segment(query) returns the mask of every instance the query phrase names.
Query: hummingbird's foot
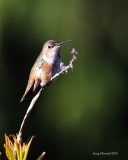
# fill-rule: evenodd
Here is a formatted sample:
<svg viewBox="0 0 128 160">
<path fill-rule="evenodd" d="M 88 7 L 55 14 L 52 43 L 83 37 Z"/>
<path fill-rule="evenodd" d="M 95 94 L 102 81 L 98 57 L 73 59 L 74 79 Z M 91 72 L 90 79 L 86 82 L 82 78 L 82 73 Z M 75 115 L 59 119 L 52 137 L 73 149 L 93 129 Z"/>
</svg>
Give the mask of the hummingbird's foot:
<svg viewBox="0 0 128 160">
<path fill-rule="evenodd" d="M 65 65 L 62 61 L 60 64 L 60 69 L 61 71 L 64 70 L 66 66 Z M 62 74 L 63 74 L 63 73 L 62 72 Z"/>
<path fill-rule="evenodd" d="M 43 88 L 46 84 L 46 83 L 41 81 L 40 86 Z"/>
</svg>

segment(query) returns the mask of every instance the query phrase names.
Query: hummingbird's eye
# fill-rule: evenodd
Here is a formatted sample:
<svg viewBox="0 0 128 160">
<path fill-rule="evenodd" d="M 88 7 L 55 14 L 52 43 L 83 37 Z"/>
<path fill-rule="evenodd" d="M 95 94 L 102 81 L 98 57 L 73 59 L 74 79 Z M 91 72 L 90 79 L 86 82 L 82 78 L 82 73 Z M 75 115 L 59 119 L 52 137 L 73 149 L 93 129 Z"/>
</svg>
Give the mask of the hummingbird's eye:
<svg viewBox="0 0 128 160">
<path fill-rule="evenodd" d="M 48 47 L 49 49 L 53 47 L 51 46 L 50 44 Z"/>
</svg>

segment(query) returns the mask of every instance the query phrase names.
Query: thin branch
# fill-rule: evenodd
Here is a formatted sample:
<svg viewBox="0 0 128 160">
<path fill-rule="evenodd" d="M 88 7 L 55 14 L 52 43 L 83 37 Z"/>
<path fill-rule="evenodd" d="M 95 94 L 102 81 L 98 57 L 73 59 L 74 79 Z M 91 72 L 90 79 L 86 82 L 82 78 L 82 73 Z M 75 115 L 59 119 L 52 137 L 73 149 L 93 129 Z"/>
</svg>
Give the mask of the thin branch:
<svg viewBox="0 0 128 160">
<path fill-rule="evenodd" d="M 22 135 L 22 132 L 25 121 L 30 113 L 35 103 L 39 97 L 41 93 L 42 89 L 42 87 L 38 92 L 33 98 L 27 110 L 22 122 L 20 128 L 19 132 L 17 136 L 17 142 L 19 143 L 20 140 Z"/>
<path fill-rule="evenodd" d="M 17 135 L 17 141 L 19 144 L 22 135 L 22 131 L 26 120 L 32 109 L 35 103 L 38 99 L 40 95 L 43 88 L 41 88 L 38 92 L 33 98 L 28 108 L 21 124 L 19 131 Z M 51 82 L 65 72 L 67 73 L 69 69 L 73 69 L 73 62 L 76 60 L 77 56 L 76 55 L 78 54 L 76 50 L 73 48 L 71 52 L 72 56 L 72 60 L 71 58 L 69 65 L 65 66 L 63 65 L 60 72 L 56 74 L 51 78 L 50 82 Z"/>
</svg>

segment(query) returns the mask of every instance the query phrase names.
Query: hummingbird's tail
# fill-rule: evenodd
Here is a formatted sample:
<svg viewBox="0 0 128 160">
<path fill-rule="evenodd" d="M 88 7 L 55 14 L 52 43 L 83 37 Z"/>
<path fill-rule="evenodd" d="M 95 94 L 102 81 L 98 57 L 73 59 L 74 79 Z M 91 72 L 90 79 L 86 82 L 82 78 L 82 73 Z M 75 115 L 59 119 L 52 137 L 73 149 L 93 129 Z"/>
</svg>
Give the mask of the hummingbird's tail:
<svg viewBox="0 0 128 160">
<path fill-rule="evenodd" d="M 20 101 L 20 102 L 25 101 L 23 100 L 27 97 L 31 90 L 34 83 L 34 81 L 32 81 L 29 77 L 29 80 L 25 91 Z"/>
<path fill-rule="evenodd" d="M 26 97 L 27 93 L 25 92 L 20 101 L 21 102 L 23 102 Z"/>
<path fill-rule="evenodd" d="M 25 92 L 20 101 L 20 102 L 24 101 L 24 99 L 28 97 L 33 93 L 35 94 L 39 89 L 40 84 L 40 80 L 33 80 L 29 79 Z"/>
<path fill-rule="evenodd" d="M 23 96 L 20 101 L 20 102 L 24 101 L 25 97 L 26 96 Z"/>
</svg>

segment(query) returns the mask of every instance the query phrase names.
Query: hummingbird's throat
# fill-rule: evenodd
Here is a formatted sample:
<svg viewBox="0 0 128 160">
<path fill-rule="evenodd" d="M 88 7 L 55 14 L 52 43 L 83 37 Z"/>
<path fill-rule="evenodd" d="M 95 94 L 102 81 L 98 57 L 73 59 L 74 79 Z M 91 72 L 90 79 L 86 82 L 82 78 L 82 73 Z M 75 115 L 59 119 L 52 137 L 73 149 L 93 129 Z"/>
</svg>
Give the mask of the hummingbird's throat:
<svg viewBox="0 0 128 160">
<path fill-rule="evenodd" d="M 57 50 L 56 54 L 54 50 L 53 53 L 51 52 L 48 54 L 43 55 L 43 59 L 46 63 L 53 64 L 54 64 L 56 60 L 60 58 L 61 57 L 57 55 L 60 55 L 58 51 Z"/>
</svg>

